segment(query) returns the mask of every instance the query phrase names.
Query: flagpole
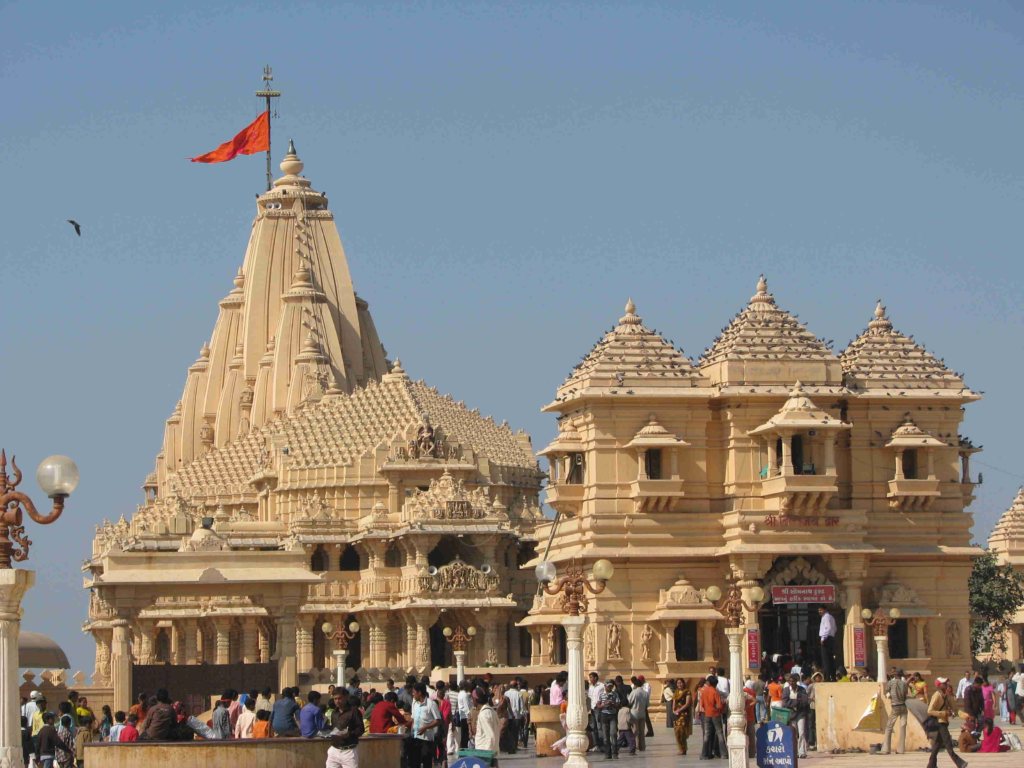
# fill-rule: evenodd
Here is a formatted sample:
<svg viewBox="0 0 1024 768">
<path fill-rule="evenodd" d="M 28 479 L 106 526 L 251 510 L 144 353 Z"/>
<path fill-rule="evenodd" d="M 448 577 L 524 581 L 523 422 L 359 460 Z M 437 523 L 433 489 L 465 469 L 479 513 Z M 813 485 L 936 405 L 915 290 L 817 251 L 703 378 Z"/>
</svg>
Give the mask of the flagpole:
<svg viewBox="0 0 1024 768">
<path fill-rule="evenodd" d="M 267 125 L 267 137 L 268 141 L 266 174 L 267 178 L 267 191 L 272 190 L 271 153 L 271 146 L 270 142 L 271 134 L 271 120 L 270 122 L 271 99 L 280 97 L 280 91 L 270 90 L 270 85 L 273 80 L 272 69 L 269 64 L 264 67 L 263 73 L 264 89 L 256 92 L 257 97 L 265 98 L 266 102 L 266 110 L 268 114 Z"/>
</svg>

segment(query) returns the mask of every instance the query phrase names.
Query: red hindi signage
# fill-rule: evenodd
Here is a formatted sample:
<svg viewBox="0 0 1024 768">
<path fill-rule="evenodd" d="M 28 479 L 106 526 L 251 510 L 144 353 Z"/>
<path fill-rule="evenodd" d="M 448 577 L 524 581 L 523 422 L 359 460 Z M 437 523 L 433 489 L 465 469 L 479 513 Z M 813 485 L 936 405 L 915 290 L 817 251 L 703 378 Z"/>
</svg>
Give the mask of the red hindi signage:
<svg viewBox="0 0 1024 768">
<path fill-rule="evenodd" d="M 772 586 L 771 591 L 772 601 L 776 604 L 808 604 L 813 603 L 830 604 L 835 602 L 835 587 L 831 585 L 796 585 L 794 586 Z"/>
<path fill-rule="evenodd" d="M 756 628 L 747 629 L 747 647 L 748 659 L 747 664 L 748 668 L 753 669 L 759 668 L 760 653 L 759 630 Z"/>
<path fill-rule="evenodd" d="M 854 627 L 854 666 L 862 668 L 866 667 L 866 658 L 865 631 L 864 627 Z"/>
</svg>

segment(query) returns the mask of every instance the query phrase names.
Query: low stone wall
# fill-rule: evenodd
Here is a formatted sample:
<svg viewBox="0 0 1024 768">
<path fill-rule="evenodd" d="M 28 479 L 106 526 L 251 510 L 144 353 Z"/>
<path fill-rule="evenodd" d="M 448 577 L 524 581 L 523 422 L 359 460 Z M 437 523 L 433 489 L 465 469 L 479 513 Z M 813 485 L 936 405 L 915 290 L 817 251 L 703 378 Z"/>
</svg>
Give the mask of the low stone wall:
<svg viewBox="0 0 1024 768">
<path fill-rule="evenodd" d="M 848 749 L 855 747 L 868 751 L 871 744 L 883 743 L 885 725 L 890 711 L 888 700 L 883 698 L 882 730 L 870 731 L 854 731 L 874 695 L 879 692 L 879 683 L 867 683 L 819 683 L 815 685 L 816 737 L 819 751 L 829 751 L 833 749 Z M 911 711 L 908 715 L 906 746 L 908 753 L 930 744 L 918 718 Z M 897 724 L 891 747 L 894 751 L 898 748 L 899 728 Z"/>
<path fill-rule="evenodd" d="M 28 669 L 22 676 L 22 682 L 19 687 L 20 696 L 28 698 L 33 691 L 38 691 L 45 697 L 49 708 L 56 711 L 58 703 L 67 699 L 70 690 L 76 690 L 80 696 L 87 697 L 89 706 L 98 717 L 102 716 L 101 710 L 103 705 L 113 706 L 113 689 L 109 686 L 88 684 L 89 680 L 81 671 L 77 672 L 69 683 L 65 670 L 47 670 L 38 674 Z"/>
<path fill-rule="evenodd" d="M 258 739 L 176 742 L 89 743 L 85 747 L 85 764 L 92 768 L 137 768 L 141 766 L 158 766 L 162 768 L 209 768 L 213 766 L 244 766 L 254 768 L 323 768 L 331 741 L 323 739 L 276 738 L 272 739 Z M 360 765 L 383 768 L 400 765 L 403 737 L 399 735 L 373 734 L 362 737 L 358 743 Z"/>
</svg>

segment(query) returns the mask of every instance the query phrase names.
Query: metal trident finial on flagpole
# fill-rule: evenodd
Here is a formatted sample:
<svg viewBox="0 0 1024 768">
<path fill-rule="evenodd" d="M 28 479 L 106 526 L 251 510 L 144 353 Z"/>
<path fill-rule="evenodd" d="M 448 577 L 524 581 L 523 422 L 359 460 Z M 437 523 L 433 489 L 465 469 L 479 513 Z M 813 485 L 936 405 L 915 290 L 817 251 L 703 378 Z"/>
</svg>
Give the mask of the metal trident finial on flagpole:
<svg viewBox="0 0 1024 768">
<path fill-rule="evenodd" d="M 268 147 L 267 152 L 267 192 L 272 189 L 271 155 L 270 142 L 270 123 L 271 99 L 280 97 L 281 91 L 271 90 L 271 84 L 273 80 L 272 69 L 268 63 L 264 68 L 262 80 L 264 81 L 264 86 L 262 90 L 256 92 L 256 97 L 266 98 L 266 108 L 268 113 L 267 128 Z"/>
</svg>

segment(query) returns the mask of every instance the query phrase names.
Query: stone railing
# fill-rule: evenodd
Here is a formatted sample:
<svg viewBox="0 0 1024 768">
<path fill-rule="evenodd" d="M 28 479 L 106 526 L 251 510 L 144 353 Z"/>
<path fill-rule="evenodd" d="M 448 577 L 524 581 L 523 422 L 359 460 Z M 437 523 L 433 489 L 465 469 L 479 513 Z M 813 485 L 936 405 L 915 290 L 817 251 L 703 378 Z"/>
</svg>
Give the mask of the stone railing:
<svg viewBox="0 0 1024 768">
<path fill-rule="evenodd" d="M 28 698 L 33 691 L 37 691 L 45 697 L 49 708 L 56 710 L 59 702 L 67 700 L 69 691 L 73 690 L 88 698 L 88 707 L 98 714 L 103 705 L 114 705 L 114 692 L 111 686 L 87 684 L 89 678 L 80 670 L 72 676 L 72 685 L 67 685 L 66 670 L 46 670 L 37 675 L 31 669 L 22 674 L 23 681 L 19 687 L 19 695 Z"/>
</svg>

